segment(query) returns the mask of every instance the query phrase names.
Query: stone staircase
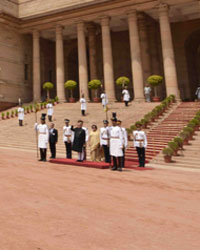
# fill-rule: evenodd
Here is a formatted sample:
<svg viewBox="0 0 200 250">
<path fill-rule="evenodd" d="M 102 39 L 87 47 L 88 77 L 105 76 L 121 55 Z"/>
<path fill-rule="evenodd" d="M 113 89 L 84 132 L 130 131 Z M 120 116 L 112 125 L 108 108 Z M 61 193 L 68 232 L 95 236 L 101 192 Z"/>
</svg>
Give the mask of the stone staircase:
<svg viewBox="0 0 200 250">
<path fill-rule="evenodd" d="M 146 157 L 147 163 L 150 162 L 147 166 L 152 166 L 151 163 L 159 165 L 164 163 L 162 152 L 163 147 L 167 146 L 168 142 L 178 135 L 185 125 L 194 117 L 196 113 L 200 108 L 200 103 L 189 102 L 187 103 L 181 103 L 176 106 L 168 115 L 166 114 L 163 120 L 157 124 L 149 131 L 147 131 L 148 145 L 146 152 Z M 198 155 L 198 151 L 199 151 L 198 147 L 200 144 L 200 142 L 194 142 L 194 146 L 188 153 L 185 149 L 184 154 L 188 157 L 186 161 L 184 158 L 178 157 L 178 161 L 176 156 L 176 160 L 182 166 L 189 166 L 185 162 L 190 162 L 194 155 Z M 137 154 L 135 149 L 132 147 L 128 149 L 128 152 L 131 156 L 128 155 L 128 159 L 134 162 L 133 166 L 138 165 L 137 158 Z M 190 151 L 192 153 L 190 156 Z M 178 163 L 175 164 L 178 166 Z M 200 163 L 199 166 L 200 168 Z"/>
<path fill-rule="evenodd" d="M 90 129 L 92 124 L 96 124 L 99 129 L 102 125 L 102 121 L 106 118 L 106 114 L 103 109 L 100 103 L 88 103 L 87 114 L 86 118 L 80 115 L 80 103 L 65 103 L 54 106 L 54 112 L 53 121 L 59 133 L 59 140 L 57 146 L 57 157 L 65 157 L 65 149 L 64 144 L 62 140 L 62 129 L 64 125 L 64 119 L 68 117 L 75 126 L 78 119 L 82 119 L 84 122 L 84 126 Z M 25 151 L 31 151 L 36 153 L 36 137 L 34 129 L 35 117 L 35 113 L 25 114 L 24 127 L 18 127 L 18 118 L 13 118 L 5 120 L 0 120 L 0 148 L 12 148 Z M 108 118 L 110 119 L 112 116 L 112 112 L 116 112 L 119 119 L 123 121 L 123 126 L 128 127 L 136 121 L 141 119 L 144 115 L 152 110 L 159 103 L 136 103 L 132 102 L 128 108 L 124 107 L 124 103 L 113 103 L 109 105 Z M 44 110 L 37 113 L 37 118 L 38 122 L 41 114 L 47 112 Z M 89 160 L 89 146 L 87 155 Z M 75 155 L 72 157 L 76 157 L 76 153 Z"/>
</svg>

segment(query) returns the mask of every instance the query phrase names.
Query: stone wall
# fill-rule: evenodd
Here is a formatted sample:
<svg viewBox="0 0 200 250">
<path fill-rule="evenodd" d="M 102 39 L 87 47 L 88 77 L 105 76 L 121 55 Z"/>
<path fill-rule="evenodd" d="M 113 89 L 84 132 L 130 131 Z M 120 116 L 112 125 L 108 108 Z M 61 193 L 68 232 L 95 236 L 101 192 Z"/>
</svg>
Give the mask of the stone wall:
<svg viewBox="0 0 200 250">
<path fill-rule="evenodd" d="M 22 101 L 25 102 L 32 100 L 32 40 L 30 36 L 26 35 L 21 35 L 16 31 L 0 24 L 0 35 L 1 33 L 0 40 L 0 101 L 13 102 L 18 102 L 18 98 L 22 98 Z M 25 63 L 27 66 L 27 80 L 25 80 Z"/>
<path fill-rule="evenodd" d="M 0 12 L 3 12 L 11 15 L 15 17 L 18 17 L 18 0 L 0 0 Z"/>
</svg>

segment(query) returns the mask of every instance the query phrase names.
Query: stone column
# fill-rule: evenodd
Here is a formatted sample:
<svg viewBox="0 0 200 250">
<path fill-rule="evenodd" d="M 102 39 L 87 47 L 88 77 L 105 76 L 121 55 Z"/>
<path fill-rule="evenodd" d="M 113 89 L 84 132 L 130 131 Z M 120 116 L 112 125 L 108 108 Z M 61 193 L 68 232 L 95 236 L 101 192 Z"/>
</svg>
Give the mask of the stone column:
<svg viewBox="0 0 200 250">
<path fill-rule="evenodd" d="M 167 95 L 174 94 L 178 98 L 180 98 L 180 95 L 178 87 L 177 75 L 175 61 L 174 51 L 173 47 L 171 30 L 168 12 L 168 6 L 162 3 L 159 7 L 159 19 L 160 23 L 161 41 L 162 45 L 163 61 L 164 68 L 165 80 L 166 85 Z"/>
<path fill-rule="evenodd" d="M 115 96 L 114 79 L 113 63 L 112 52 L 111 37 L 109 23 L 109 19 L 110 18 L 106 17 L 101 20 L 102 36 L 103 57 L 103 61 L 104 77 L 104 81 L 105 91 L 108 97 L 109 102 L 110 101 L 114 101 L 116 100 Z"/>
<path fill-rule="evenodd" d="M 56 29 L 56 71 L 57 95 L 60 101 L 60 102 L 64 102 L 66 100 L 65 96 L 64 79 L 64 57 L 63 40 L 63 29 L 61 26 L 57 26 Z"/>
<path fill-rule="evenodd" d="M 141 58 L 141 54 L 139 36 L 137 22 L 137 15 L 136 11 L 133 12 L 128 14 L 129 33 L 130 39 L 131 58 L 132 72 L 133 82 L 134 96 L 134 100 L 137 101 L 144 100 L 143 87 L 143 75 Z"/>
<path fill-rule="evenodd" d="M 84 29 L 85 27 L 83 22 L 81 22 L 77 24 L 78 40 L 78 52 L 79 70 L 79 86 L 80 98 L 83 93 L 84 95 L 86 100 L 89 100 L 88 81 L 88 77 L 87 58 L 86 46 L 85 35 L 85 31 Z"/>
<path fill-rule="evenodd" d="M 40 101 L 41 101 L 41 84 L 40 67 L 40 36 L 38 31 L 33 31 L 33 100 L 37 102 Z"/>
<path fill-rule="evenodd" d="M 151 68 L 150 55 L 149 42 L 149 38 L 147 34 L 147 20 L 145 15 L 141 13 L 138 16 L 138 23 L 140 40 L 141 54 L 142 61 L 143 73 L 144 82 L 146 82 L 147 78 L 151 75 Z"/>
<path fill-rule="evenodd" d="M 88 29 L 88 36 L 89 52 L 90 70 L 90 80 L 97 79 L 97 59 L 96 42 L 96 28 L 94 24 L 92 23 L 88 23 L 87 27 Z"/>
</svg>

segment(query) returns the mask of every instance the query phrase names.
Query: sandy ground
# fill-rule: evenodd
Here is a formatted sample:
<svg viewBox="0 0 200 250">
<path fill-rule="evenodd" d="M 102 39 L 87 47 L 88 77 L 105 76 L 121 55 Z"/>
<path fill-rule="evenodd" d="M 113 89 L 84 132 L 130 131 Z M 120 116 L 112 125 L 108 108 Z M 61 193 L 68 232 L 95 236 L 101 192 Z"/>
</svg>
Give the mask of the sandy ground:
<svg viewBox="0 0 200 250">
<path fill-rule="evenodd" d="M 146 171 L 133 171 L 127 170 L 121 173 L 108 170 L 101 170 L 58 165 L 36 162 L 35 154 L 11 150 L 0 149 L 0 199 L 1 203 L 0 216 L 0 250 L 7 250 L 196 250 L 200 249 L 200 172 L 186 172 L 188 171 L 158 169 Z"/>
</svg>

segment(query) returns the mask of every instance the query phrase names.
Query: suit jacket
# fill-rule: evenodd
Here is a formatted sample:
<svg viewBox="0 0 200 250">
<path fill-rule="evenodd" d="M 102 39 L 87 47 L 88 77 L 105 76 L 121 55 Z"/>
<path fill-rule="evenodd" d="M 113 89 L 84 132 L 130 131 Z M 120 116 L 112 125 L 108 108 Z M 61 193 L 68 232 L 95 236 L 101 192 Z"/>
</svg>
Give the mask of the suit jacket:
<svg viewBox="0 0 200 250">
<path fill-rule="evenodd" d="M 82 128 L 71 128 L 73 132 L 74 130 L 74 138 L 72 150 L 79 152 L 82 152 L 83 146 L 85 144 L 86 134 L 85 130 Z"/>
<path fill-rule="evenodd" d="M 56 143 L 58 140 L 58 133 L 57 128 L 56 130 L 55 127 L 51 133 L 51 129 L 49 129 L 49 142 L 52 143 Z"/>
</svg>

